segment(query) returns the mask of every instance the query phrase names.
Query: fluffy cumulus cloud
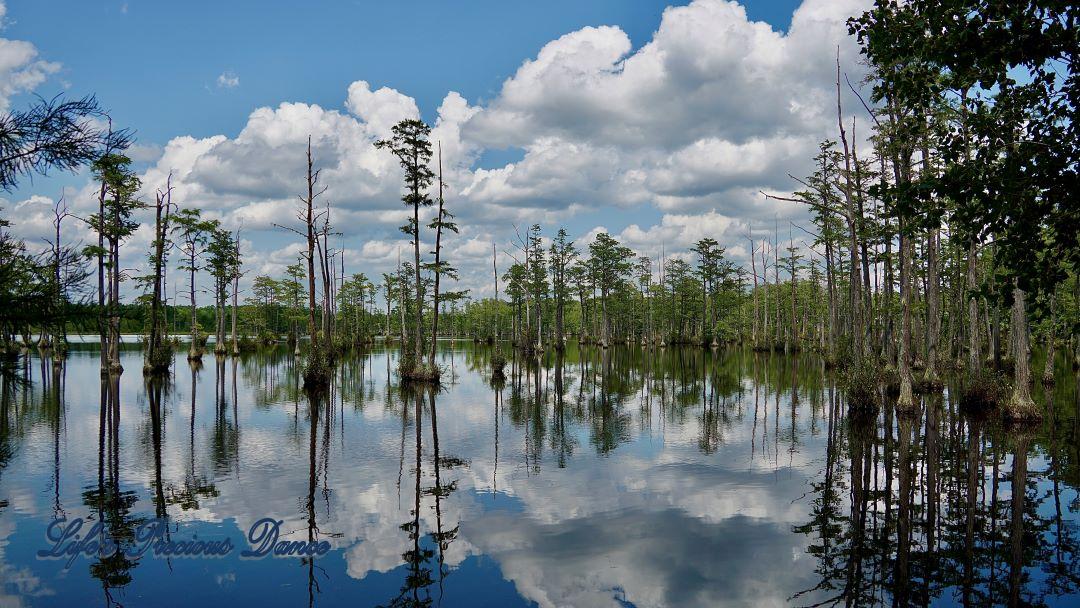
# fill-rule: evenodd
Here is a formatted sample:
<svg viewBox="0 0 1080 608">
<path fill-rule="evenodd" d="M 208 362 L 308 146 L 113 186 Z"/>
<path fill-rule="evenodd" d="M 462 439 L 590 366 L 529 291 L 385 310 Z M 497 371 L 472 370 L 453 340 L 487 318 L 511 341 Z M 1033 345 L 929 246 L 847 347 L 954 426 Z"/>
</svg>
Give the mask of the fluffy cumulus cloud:
<svg viewBox="0 0 1080 608">
<path fill-rule="evenodd" d="M 867 3 L 857 0 L 808 0 L 795 13 L 788 34 L 779 33 L 763 22 L 749 22 L 741 4 L 724 0 L 698 0 L 687 6 L 667 9 L 652 40 L 634 53 L 626 34 L 616 27 L 585 28 L 547 44 L 533 61 L 527 61 L 503 86 L 499 96 L 468 127 L 473 136 L 487 144 L 527 146 L 539 135 L 651 150 L 677 150 L 709 137 L 739 143 L 790 134 L 816 133 L 832 117 L 829 99 L 833 55 L 840 44 L 853 56 L 843 21 Z"/>
<path fill-rule="evenodd" d="M 843 21 L 868 4 L 862 0 L 808 0 L 795 12 L 788 34 L 779 33 L 764 23 L 749 21 L 741 4 L 722 0 L 698 0 L 686 6 L 667 9 L 653 39 L 633 53 L 629 38 L 617 27 L 584 28 L 551 42 L 504 83 L 498 96 L 465 125 L 464 135 L 486 146 L 522 148 L 525 157 L 513 166 L 477 174 L 474 193 L 487 200 L 550 199 L 552 204 L 574 202 L 634 205 L 650 202 L 662 209 L 706 211 L 726 206 L 735 188 L 782 187 L 790 183 L 786 173 L 803 168 L 817 141 L 829 134 L 835 121 L 834 58 L 838 45 L 850 71 L 856 54 Z M 772 215 L 770 206 L 760 217 Z"/>
<path fill-rule="evenodd" d="M 31 91 L 46 80 L 48 76 L 58 71 L 61 66 L 57 63 L 46 61 L 40 58 L 36 47 L 28 41 L 12 40 L 0 36 L 0 112 L 8 110 L 10 105 L 10 98 L 15 94 Z M 6 4 L 0 0 L 0 34 L 3 30 L 6 14 Z"/>
<path fill-rule="evenodd" d="M 539 223 L 552 232 L 561 224 L 583 243 L 601 229 L 612 232 L 641 253 L 652 256 L 661 244 L 676 255 L 701 237 L 712 236 L 738 258 L 748 230 L 770 230 L 776 218 L 806 220 L 806 211 L 792 204 L 765 200 L 760 190 L 785 192 L 795 186 L 788 174 L 805 175 L 818 141 L 836 134 L 836 54 L 839 47 L 843 71 L 856 83 L 861 76 L 854 41 L 847 35 L 845 20 L 868 6 L 870 0 L 805 0 L 794 14 L 787 33 L 749 19 L 740 3 L 727 0 L 694 0 L 687 5 L 668 8 L 651 39 L 637 47 L 617 26 L 585 27 L 547 43 L 505 80 L 492 98 L 478 104 L 451 90 L 434 112 L 432 139 L 440 143 L 449 204 L 463 230 L 446 245 L 474 294 L 487 293 L 491 242 L 508 243 L 516 226 Z M 425 115 L 408 93 L 358 80 L 347 87 L 340 108 L 327 108 L 298 101 L 253 110 L 237 136 L 177 137 L 146 157 L 153 163 L 142 176 L 147 200 L 171 176 L 179 204 L 199 206 L 231 227 L 244 226 L 265 272 L 279 272 L 296 256 L 288 248 L 291 236 L 275 225 L 294 225 L 298 196 L 303 190 L 308 140 L 335 226 L 342 231 L 347 263 L 376 276 L 394 264 L 402 239 L 401 171 L 394 157 L 372 144 L 389 135 L 396 121 Z M 0 52 L 0 74 L 21 70 L 27 83 L 54 69 L 37 61 L 31 46 L 20 58 Z M 486 151 L 506 151 L 515 160 L 498 164 L 483 161 Z M 845 91 L 846 112 L 855 113 L 859 103 Z"/>
</svg>

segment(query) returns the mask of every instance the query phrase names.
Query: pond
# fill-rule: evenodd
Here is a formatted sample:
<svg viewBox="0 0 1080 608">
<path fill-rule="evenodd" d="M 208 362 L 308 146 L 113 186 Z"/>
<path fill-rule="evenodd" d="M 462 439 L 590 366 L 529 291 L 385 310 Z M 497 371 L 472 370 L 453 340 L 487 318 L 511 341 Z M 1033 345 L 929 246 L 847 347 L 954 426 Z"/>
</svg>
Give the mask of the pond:
<svg viewBox="0 0 1080 608">
<path fill-rule="evenodd" d="M 965 414 L 950 391 L 924 398 L 914 416 L 898 416 L 886 405 L 874 419 L 850 419 L 834 372 L 812 354 L 786 355 L 727 349 L 577 348 L 507 365 L 506 381 L 492 383 L 487 363 L 493 347 L 461 341 L 439 345 L 445 380 L 440 390 L 402 390 L 394 374 L 397 352 L 380 346 L 343 358 L 329 394 L 312 401 L 298 388 L 300 363 L 285 347 L 191 365 L 179 350 L 169 383 L 147 383 L 141 375 L 141 351 L 124 349 L 119 381 L 101 381 L 96 350 L 77 347 L 61 368 L 33 353 L 16 370 L 30 385 L 5 375 L 0 431 L 0 606 L 179 606 L 228 604 L 274 606 L 557 606 L 1076 605 L 1080 600 L 1080 445 L 1076 372 L 1061 360 L 1056 388 L 1033 390 L 1048 416 L 1032 428 L 1004 428 L 992 418 Z M 97 551 L 62 535 L 78 520 L 80 538 L 101 541 Z M 232 549 L 215 556 L 181 554 L 226 545 Z"/>
</svg>

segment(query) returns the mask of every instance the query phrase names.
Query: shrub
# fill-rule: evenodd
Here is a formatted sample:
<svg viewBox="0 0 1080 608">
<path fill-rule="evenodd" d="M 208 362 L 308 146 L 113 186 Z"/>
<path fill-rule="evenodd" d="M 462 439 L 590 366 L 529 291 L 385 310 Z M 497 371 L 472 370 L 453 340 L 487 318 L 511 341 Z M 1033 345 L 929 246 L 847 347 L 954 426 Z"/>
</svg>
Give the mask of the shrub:
<svg viewBox="0 0 1080 608">
<path fill-rule="evenodd" d="M 490 361 L 491 369 L 493 377 L 505 377 L 504 370 L 506 363 L 506 359 L 499 348 L 492 354 Z"/>
<path fill-rule="evenodd" d="M 305 369 L 303 374 L 304 386 L 305 390 L 318 390 L 326 388 L 329 384 L 332 365 L 331 358 L 326 350 L 320 349 L 312 349 L 309 354 Z"/>
<path fill-rule="evenodd" d="M 153 374 L 167 372 L 171 365 L 173 358 L 173 347 L 166 341 L 155 349 L 146 353 L 144 364 L 144 374 Z"/>
<path fill-rule="evenodd" d="M 878 387 L 881 379 L 879 371 L 871 364 L 865 362 L 859 365 L 853 364 L 845 368 L 840 377 L 840 387 L 847 393 L 851 414 L 876 412 L 879 403 L 878 392 Z"/>
<path fill-rule="evenodd" d="M 415 382 L 438 383 L 441 375 L 441 369 L 436 365 L 428 365 L 421 357 L 417 357 L 415 353 L 410 348 L 405 348 L 398 362 L 398 374 L 400 379 L 405 382 Z"/>
<path fill-rule="evenodd" d="M 984 411 L 994 408 L 1004 400 L 1007 395 L 1008 383 L 1004 376 L 985 368 L 979 371 L 969 374 L 961 391 L 959 403 L 962 408 L 973 411 Z"/>
</svg>

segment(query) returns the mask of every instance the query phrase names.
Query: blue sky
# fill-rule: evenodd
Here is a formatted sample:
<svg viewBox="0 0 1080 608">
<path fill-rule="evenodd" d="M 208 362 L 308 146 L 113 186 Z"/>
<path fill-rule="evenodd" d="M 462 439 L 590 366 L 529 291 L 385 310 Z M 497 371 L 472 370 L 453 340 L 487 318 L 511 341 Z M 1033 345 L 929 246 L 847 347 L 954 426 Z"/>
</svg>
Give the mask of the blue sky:
<svg viewBox="0 0 1080 608">
<path fill-rule="evenodd" d="M 37 91 L 41 94 L 94 92 L 114 113 L 117 121 L 137 129 L 140 139 L 161 144 L 177 134 L 196 135 L 235 134 L 252 108 L 299 100 L 337 108 L 349 83 L 361 78 L 378 87 L 389 86 L 415 98 L 428 121 L 447 90 L 456 90 L 473 102 L 493 97 L 504 79 L 550 40 L 588 25 L 618 25 L 637 47 L 648 41 L 667 5 L 680 4 L 658 0 L 553 0 L 542 2 L 496 0 L 312 1 L 308 2 L 192 1 L 178 3 L 153 1 L 9 0 L 5 37 L 33 42 L 43 58 L 64 64 L 58 76 Z M 750 17 L 786 30 L 798 0 L 747 0 L 744 4 Z M 225 71 L 239 76 L 241 86 L 219 90 L 215 81 Z"/>
<path fill-rule="evenodd" d="M 357 78 L 405 92 L 416 99 L 423 117 L 430 122 L 446 91 L 455 89 L 471 101 L 489 100 L 523 60 L 533 57 L 544 44 L 568 32 L 590 25 L 617 25 L 627 33 L 636 48 L 649 40 L 667 6 L 682 4 L 660 0 L 556 0 L 536 2 L 498 0 L 310 1 L 300 6 L 291 2 L 220 1 L 161 2 L 155 1 L 9 0 L 5 37 L 33 42 L 44 59 L 63 64 L 58 74 L 33 93 L 43 96 L 95 93 L 120 125 L 135 129 L 139 143 L 160 146 L 176 135 L 235 135 L 253 108 L 300 100 L 331 108 L 341 106 L 343 90 Z M 786 30 L 799 0 L 745 0 L 748 17 Z M 78 182 L 77 177 L 61 175 L 26 186 L 14 194 L 26 195 Z M 493 150 L 484 155 L 481 166 L 520 156 L 514 151 Z M 238 78 L 238 86 L 220 87 L 218 76 Z M 15 97 L 14 102 L 28 102 L 28 94 Z M 407 32 L 414 40 L 403 44 Z"/>
<path fill-rule="evenodd" d="M 696 0 L 673 4 L 654 0 L 405 2 L 112 2 L 7 0 L 0 39 L 31 45 L 36 55 L 4 74 L 5 47 L 0 46 L 0 79 L 37 68 L 40 78 L 5 95 L 11 107 L 26 103 L 31 95 L 95 93 L 118 125 L 135 129 L 147 197 L 172 170 L 181 201 L 245 228 L 261 272 L 276 273 L 289 258 L 291 237 L 270 225 L 289 220 L 297 169 L 291 163 L 307 133 L 314 131 L 346 240 L 350 265 L 374 275 L 388 263 L 401 242 L 393 165 L 373 154 L 368 145 L 394 117 L 415 111 L 446 140 L 454 197 L 464 229 L 459 244 L 465 283 L 481 276 L 480 243 L 509 242 L 515 226 L 539 221 L 550 234 L 563 224 L 583 242 L 604 229 L 653 258 L 661 246 L 677 253 L 702 236 L 715 236 L 738 259 L 748 230 L 771 225 L 775 216 L 798 218 L 804 213 L 758 201 L 757 191 L 789 189 L 787 173 L 803 174 L 816 142 L 830 134 L 829 67 L 837 44 L 844 48 L 845 68 L 858 69 L 842 21 L 866 4 L 866 0 Z M 40 226 L 44 201 L 65 187 L 76 204 L 88 188 L 86 175 L 60 175 L 26 181 L 14 192 L 0 194 L 5 212 L 25 215 L 23 234 L 30 238 Z"/>
</svg>

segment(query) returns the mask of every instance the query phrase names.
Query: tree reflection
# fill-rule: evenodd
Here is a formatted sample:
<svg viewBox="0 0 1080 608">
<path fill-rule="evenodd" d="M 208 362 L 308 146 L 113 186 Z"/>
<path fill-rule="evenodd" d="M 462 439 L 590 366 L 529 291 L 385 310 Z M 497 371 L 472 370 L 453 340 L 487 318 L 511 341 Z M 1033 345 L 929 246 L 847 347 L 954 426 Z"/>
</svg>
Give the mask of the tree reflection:
<svg viewBox="0 0 1080 608">
<path fill-rule="evenodd" d="M 887 404 L 865 417 L 853 416 L 832 371 L 811 352 L 789 356 L 732 349 L 580 348 L 571 342 L 566 350 L 510 361 L 504 380 L 488 380 L 490 347 L 472 346 L 455 363 L 461 383 L 442 394 L 429 389 L 406 390 L 395 383 L 393 355 L 361 353 L 343 361 L 337 382 L 325 394 L 307 396 L 298 388 L 295 357 L 272 351 L 213 361 L 213 370 L 191 361 L 190 378 L 181 366 L 172 385 L 158 378 L 130 385 L 123 403 L 137 403 L 145 389 L 148 408 L 122 408 L 118 378 L 101 379 L 97 481 L 82 492 L 82 504 L 116 539 L 129 539 L 143 517 L 184 517 L 177 511 L 226 511 L 239 503 L 219 493 L 264 481 L 265 452 L 245 453 L 276 432 L 289 463 L 272 472 L 290 487 L 284 497 L 297 533 L 311 541 L 335 537 L 330 525 L 352 530 L 356 515 L 334 505 L 331 481 L 342 484 L 342 495 L 391 496 L 374 506 L 365 502 L 364 527 L 393 535 L 390 545 L 365 572 L 393 572 L 391 606 L 432 606 L 472 579 L 455 574 L 461 555 L 491 552 L 458 513 L 500 522 L 516 533 L 513 509 L 538 510 L 537 500 L 566 501 L 551 505 L 541 531 L 557 532 L 587 517 L 598 530 L 616 508 L 659 519 L 657 501 L 709 531 L 733 524 L 720 493 L 737 492 L 744 481 L 762 490 L 751 507 L 780 505 L 800 538 L 792 577 L 813 576 L 786 591 L 793 606 L 1051 605 L 1080 590 L 1076 513 L 1080 511 L 1080 420 L 1075 382 L 1063 374 L 1051 389 L 1032 388 L 1048 415 L 1036 428 L 1010 428 L 961 410 L 951 391 L 926 396 L 913 413 L 899 415 Z M 71 514 L 79 495 L 64 496 L 61 481 L 76 478 L 63 464 L 67 429 L 81 412 L 65 403 L 68 366 L 19 365 L 0 388 L 0 475 L 17 483 L 25 477 L 22 454 L 36 455 L 42 513 Z M 121 598 L 138 564 L 119 555 L 95 560 L 90 569 L 109 603 Z M 302 559 L 294 582 L 306 581 L 309 605 L 335 592 L 323 568 L 330 560 Z M 378 456 L 400 457 L 399 468 L 357 458 L 359 442 L 370 439 Z M 121 464 L 121 420 L 135 435 Z M 479 462 L 477 476 L 462 475 L 467 456 Z M 528 561 L 521 555 L 505 577 L 518 577 Z M 342 579 L 334 585 L 362 585 L 367 578 Z M 562 481 L 585 482 L 563 492 Z M 22 447 L 34 438 L 41 443 L 30 451 Z M 391 494 L 397 473 L 398 507 Z M 0 514 L 14 515 L 1 501 Z"/>
<path fill-rule="evenodd" d="M 145 520 L 132 514 L 138 499 L 136 492 L 122 489 L 120 478 L 120 426 L 121 408 L 119 375 L 111 374 L 101 380 L 100 395 L 98 457 L 98 484 L 83 491 L 83 502 L 93 513 L 92 517 L 104 525 L 104 534 L 115 541 L 118 546 L 117 551 L 97 558 L 90 566 L 90 575 L 100 581 L 106 605 L 116 604 L 113 592 L 125 588 L 132 580 L 131 572 L 138 563 L 126 555 L 124 549 L 133 542 L 135 529 Z"/>
<path fill-rule="evenodd" d="M 308 466 L 308 488 L 304 503 L 308 545 L 310 546 L 321 538 L 316 515 L 316 490 L 318 483 L 318 465 L 317 452 L 319 419 L 321 411 L 325 410 L 329 416 L 330 408 L 323 401 L 323 396 L 319 393 L 310 393 L 309 398 L 309 419 Z M 314 556 L 301 558 L 301 564 L 307 568 L 307 579 L 308 604 L 313 607 L 316 594 L 321 592 L 318 580 L 316 576 L 316 566 Z M 329 435 L 330 428 L 328 423 L 323 433 Z M 320 573 L 324 573 L 320 568 Z"/>
<path fill-rule="evenodd" d="M 201 360 L 187 360 L 190 371 L 190 390 L 191 394 L 188 433 L 188 454 L 184 478 L 180 484 L 168 483 L 166 489 L 166 504 L 171 505 L 178 505 L 183 511 L 198 510 L 202 499 L 219 497 L 219 491 L 214 483 L 206 478 L 197 468 L 196 463 L 197 448 L 196 440 L 197 403 L 198 383 L 199 375 L 203 365 Z"/>
<path fill-rule="evenodd" d="M 413 420 L 415 443 L 413 502 L 409 511 L 410 518 L 398 527 L 405 533 L 409 543 L 402 555 L 405 571 L 405 577 L 398 595 L 385 605 L 392 607 L 416 607 L 431 606 L 442 597 L 444 579 L 451 574 L 446 564 L 446 552 L 459 535 L 460 524 L 444 522 L 443 502 L 457 490 L 457 479 L 445 479 L 446 473 L 468 464 L 462 459 L 444 454 L 440 444 L 436 389 L 431 387 L 410 387 L 401 391 L 402 402 L 413 401 Z M 425 400 L 430 418 L 433 485 L 424 487 L 423 424 Z M 423 533 L 424 522 L 421 515 L 425 500 L 429 502 L 435 516 L 434 526 L 427 534 Z M 438 596 L 433 596 L 432 588 L 436 583 Z"/>
<path fill-rule="evenodd" d="M 226 358 L 222 356 L 215 356 L 215 416 L 211 444 L 211 451 L 216 474 L 221 475 L 229 474 L 238 464 L 239 458 L 239 430 L 234 398 L 230 409 L 227 388 Z M 235 365 L 233 371 L 235 379 Z"/>
<path fill-rule="evenodd" d="M 414 402 L 415 456 L 414 479 L 414 501 L 410 511 L 411 518 L 399 526 L 411 543 L 402 555 L 406 570 L 405 579 L 398 596 L 392 599 L 386 606 L 391 607 L 420 607 L 432 605 L 432 598 L 426 589 L 434 582 L 428 563 L 434 555 L 434 551 L 421 545 L 421 483 L 423 463 L 422 458 L 422 423 L 423 417 L 421 409 L 423 402 L 421 393 L 419 389 L 407 393 L 403 390 L 402 401 L 412 398 Z"/>
<path fill-rule="evenodd" d="M 889 407 L 870 420 L 847 419 L 847 434 L 834 434 L 836 408 L 830 407 L 824 469 L 812 487 L 811 518 L 794 530 L 808 536 L 808 553 L 814 557 L 819 583 L 791 597 L 793 605 L 912 606 L 951 601 L 964 606 L 1004 605 L 1039 606 L 1050 604 L 1053 598 L 1080 591 L 1080 555 L 1077 551 L 1075 523 L 1063 520 L 1060 484 L 1062 461 L 1070 458 L 1060 435 L 1067 430 L 1071 441 L 1077 435 L 1052 418 L 1045 444 L 1045 483 L 1038 483 L 1029 470 L 1032 454 L 1040 440 L 1039 428 L 996 426 L 979 417 L 961 413 L 953 400 L 929 395 L 914 414 L 897 416 Z M 850 465 L 845 471 L 834 466 L 837 454 L 846 451 Z M 1059 415 L 1052 390 L 1044 395 L 1047 411 Z M 850 497 L 850 512 L 842 514 L 839 500 L 846 488 Z M 1005 454 L 997 446 L 1008 446 Z"/>
</svg>

